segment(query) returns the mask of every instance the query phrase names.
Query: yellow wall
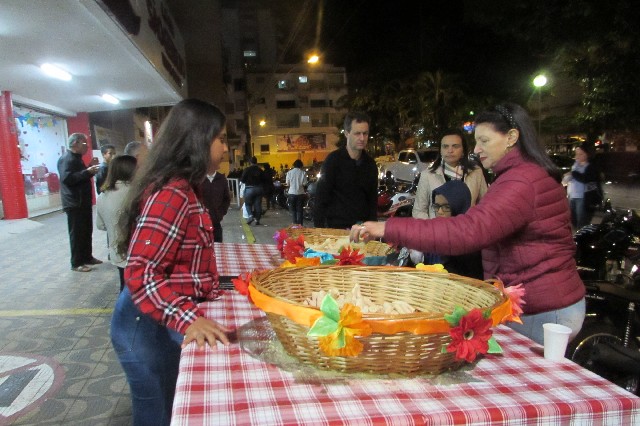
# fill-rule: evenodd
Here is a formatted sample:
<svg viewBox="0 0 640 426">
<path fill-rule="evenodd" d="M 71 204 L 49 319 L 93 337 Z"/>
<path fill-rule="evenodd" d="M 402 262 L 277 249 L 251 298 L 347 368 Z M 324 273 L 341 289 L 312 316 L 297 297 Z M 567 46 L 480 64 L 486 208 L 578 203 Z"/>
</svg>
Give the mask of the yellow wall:
<svg viewBox="0 0 640 426">
<path fill-rule="evenodd" d="M 253 137 L 253 151 L 259 163 L 268 163 L 278 171 L 281 164 L 290 168 L 295 160 L 301 159 L 304 165 L 311 165 L 314 159 L 319 162 L 324 161 L 327 155 L 336 148 L 335 145 L 338 140 L 337 135 L 327 134 L 327 150 L 308 150 L 295 152 L 277 151 L 276 135 L 272 135 Z M 267 144 L 270 146 L 269 154 L 260 154 L 260 146 Z"/>
</svg>

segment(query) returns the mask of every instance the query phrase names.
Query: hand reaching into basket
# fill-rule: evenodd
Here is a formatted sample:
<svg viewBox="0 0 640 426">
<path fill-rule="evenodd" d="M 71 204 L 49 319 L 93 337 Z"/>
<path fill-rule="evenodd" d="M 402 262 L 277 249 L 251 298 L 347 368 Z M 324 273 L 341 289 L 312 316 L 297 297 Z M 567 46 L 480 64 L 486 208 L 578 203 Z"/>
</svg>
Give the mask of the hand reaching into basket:
<svg viewBox="0 0 640 426">
<path fill-rule="evenodd" d="M 350 236 L 350 240 L 356 243 L 363 241 L 366 242 L 383 237 L 385 229 L 385 222 L 379 222 L 367 221 L 362 224 L 358 225 L 353 225 L 351 229 Z"/>
<path fill-rule="evenodd" d="M 186 330 L 183 342 L 180 348 L 184 349 L 190 342 L 196 340 L 199 349 L 203 349 L 206 341 L 212 348 L 216 348 L 216 341 L 218 340 L 226 346 L 230 343 L 227 333 L 233 332 L 231 329 L 204 317 L 198 317 Z"/>
</svg>

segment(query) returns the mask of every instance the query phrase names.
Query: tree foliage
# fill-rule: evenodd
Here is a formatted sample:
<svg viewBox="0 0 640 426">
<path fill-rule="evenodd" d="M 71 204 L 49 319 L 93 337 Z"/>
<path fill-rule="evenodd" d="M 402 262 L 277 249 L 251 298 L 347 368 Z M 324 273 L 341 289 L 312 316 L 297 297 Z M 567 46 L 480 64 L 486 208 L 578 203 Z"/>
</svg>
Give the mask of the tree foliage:
<svg viewBox="0 0 640 426">
<path fill-rule="evenodd" d="M 560 2 L 552 0 L 541 0 L 534 2 L 499 2 L 488 0 L 478 0 L 468 3 L 475 21 L 495 31 L 503 33 L 527 43 L 534 58 L 538 58 L 539 65 L 552 64 L 564 73 L 564 77 L 571 79 L 579 83 L 581 88 L 581 107 L 577 110 L 574 118 L 591 139 L 605 130 L 640 129 L 640 104 L 636 101 L 640 95 L 640 32 L 639 28 L 640 14 L 636 5 L 630 0 L 591 1 L 587 0 L 567 0 Z"/>
<path fill-rule="evenodd" d="M 353 90 L 341 100 L 341 106 L 353 110 L 364 110 L 372 116 L 372 135 L 399 143 L 397 149 L 403 148 L 405 140 L 412 138 L 435 140 L 444 129 L 451 127 L 460 127 L 467 112 L 467 98 L 458 77 L 438 70 L 434 72 L 424 72 L 407 77 L 394 79 L 386 82 L 370 81 L 362 87 Z"/>
</svg>

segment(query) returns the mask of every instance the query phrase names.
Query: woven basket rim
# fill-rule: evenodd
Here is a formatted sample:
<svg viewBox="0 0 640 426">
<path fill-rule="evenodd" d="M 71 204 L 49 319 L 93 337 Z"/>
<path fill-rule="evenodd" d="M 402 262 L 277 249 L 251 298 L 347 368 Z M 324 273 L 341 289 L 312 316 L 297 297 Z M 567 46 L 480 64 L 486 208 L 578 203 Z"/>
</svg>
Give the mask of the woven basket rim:
<svg viewBox="0 0 640 426">
<path fill-rule="evenodd" d="M 323 237 L 327 239 L 332 238 L 338 238 L 345 237 L 350 235 L 350 231 L 348 230 L 332 228 L 317 228 L 303 227 L 290 225 L 289 227 L 285 228 L 285 231 L 288 235 L 296 237 L 300 235 L 307 236 L 314 236 Z M 375 254 L 371 254 L 368 256 L 374 256 L 387 255 L 391 253 L 395 250 L 390 244 L 375 240 L 371 240 L 364 246 L 369 247 L 376 247 L 375 251 L 379 253 Z"/>
<path fill-rule="evenodd" d="M 390 272 L 414 275 L 433 275 L 449 278 L 462 278 L 465 284 L 471 285 L 496 294 L 497 300 L 492 306 L 484 308 L 492 311 L 506 301 L 507 296 L 488 282 L 445 272 L 440 272 L 426 271 L 407 267 L 387 266 L 336 265 L 315 265 L 290 268 L 276 268 L 259 273 L 256 278 L 265 274 L 270 274 L 276 271 L 289 270 L 330 269 L 352 269 L 368 271 L 379 273 Z M 362 318 L 368 320 L 422 320 L 441 319 L 444 314 L 448 314 L 451 312 L 425 312 L 418 311 L 408 314 L 363 313 Z M 320 311 L 317 307 L 305 305 L 301 302 L 297 302 L 281 296 L 269 289 L 265 288 L 256 281 L 252 279 L 252 283 L 256 290 L 265 295 L 285 303 L 300 307 L 312 309 Z"/>
</svg>

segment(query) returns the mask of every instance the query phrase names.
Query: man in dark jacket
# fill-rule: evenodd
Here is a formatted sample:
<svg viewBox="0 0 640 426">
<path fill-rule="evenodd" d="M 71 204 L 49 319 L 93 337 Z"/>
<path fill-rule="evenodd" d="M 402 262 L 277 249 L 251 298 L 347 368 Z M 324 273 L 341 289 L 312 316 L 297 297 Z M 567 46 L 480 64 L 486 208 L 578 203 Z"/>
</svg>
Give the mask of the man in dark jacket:
<svg viewBox="0 0 640 426">
<path fill-rule="evenodd" d="M 114 146 L 110 144 L 103 144 L 100 148 L 104 161 L 100 166 L 98 173 L 95 176 L 95 182 L 97 195 L 101 193 L 101 188 L 105 181 L 107 176 L 109 164 L 113 158 L 116 154 L 116 150 Z"/>
<path fill-rule="evenodd" d="M 60 191 L 62 206 L 67 216 L 71 255 L 71 269 L 78 272 L 88 272 L 92 270 L 88 265 L 95 265 L 103 262 L 92 256 L 92 238 L 93 224 L 92 219 L 93 215 L 92 208 L 92 178 L 99 170 L 100 165 L 93 165 L 87 168 L 82 160 L 82 156 L 87 152 L 87 136 L 81 133 L 75 133 L 69 136 L 67 152 L 60 157 L 57 164 L 61 187 Z"/>
<path fill-rule="evenodd" d="M 367 114 L 360 112 L 347 113 L 344 122 L 344 131 L 347 139 L 346 146 L 330 153 L 322 165 L 321 176 L 318 182 L 314 215 L 314 225 L 318 227 L 339 228 L 348 228 L 360 221 L 377 220 L 377 168 L 375 162 L 365 151 L 369 135 L 369 127 L 370 119 Z"/>
<path fill-rule="evenodd" d="M 223 242 L 223 235 L 221 223 L 229 208 L 231 200 L 228 182 L 224 174 L 215 171 L 212 175 L 207 175 L 201 186 L 201 190 L 203 202 L 209 212 L 214 228 L 214 242 Z"/>
<path fill-rule="evenodd" d="M 254 155 L 250 161 L 251 165 L 245 169 L 240 180 L 245 186 L 244 199 L 247 212 L 250 216 L 246 223 L 251 224 L 255 219 L 255 226 L 260 225 L 260 219 L 262 215 L 262 199 L 264 192 L 264 185 L 266 178 L 264 171 L 257 164 L 257 159 Z"/>
</svg>

